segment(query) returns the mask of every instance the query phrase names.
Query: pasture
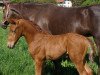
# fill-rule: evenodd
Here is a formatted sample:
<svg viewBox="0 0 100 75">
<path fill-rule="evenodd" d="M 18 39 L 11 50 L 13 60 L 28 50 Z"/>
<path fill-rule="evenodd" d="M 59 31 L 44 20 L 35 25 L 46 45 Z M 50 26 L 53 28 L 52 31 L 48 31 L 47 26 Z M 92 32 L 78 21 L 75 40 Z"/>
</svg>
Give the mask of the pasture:
<svg viewBox="0 0 100 75">
<path fill-rule="evenodd" d="M 28 49 L 27 45 L 24 38 L 23 38 L 20 40 L 19 41 L 15 47 L 14 49 L 8 49 L 7 46 L 7 42 L 6 44 L 7 40 L 7 35 L 9 28 L 8 26 L 8 29 L 4 30 L 5 29 L 0 28 L 0 75 L 35 75 L 34 72 L 35 74 L 34 69 L 34 65 L 35 65 L 33 60 L 31 58 L 29 53 L 27 49 Z M 67 61 L 62 61 L 61 63 L 62 67 L 67 68 L 71 67 L 72 70 L 74 69 L 74 65 L 68 61 L 66 60 Z M 94 71 L 94 75 L 96 75 L 98 67 L 96 61 L 95 63 L 87 62 L 93 70 Z M 52 69 L 54 65 L 48 61 L 47 64 L 48 68 L 47 66 L 46 69 L 51 67 Z M 2 12 L 0 12 L 0 20 L 2 20 Z M 74 70 L 73 73 L 70 69 L 69 71 L 71 71 L 71 74 L 74 75 L 75 75 L 74 72 Z M 49 73 L 47 74 L 45 75 L 52 75 Z"/>
</svg>

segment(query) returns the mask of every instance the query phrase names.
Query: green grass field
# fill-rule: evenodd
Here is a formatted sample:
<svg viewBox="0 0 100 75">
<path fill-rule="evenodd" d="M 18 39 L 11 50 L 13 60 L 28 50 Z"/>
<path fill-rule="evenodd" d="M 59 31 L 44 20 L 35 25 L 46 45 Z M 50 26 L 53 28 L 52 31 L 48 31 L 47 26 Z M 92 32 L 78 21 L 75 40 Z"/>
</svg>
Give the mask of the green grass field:
<svg viewBox="0 0 100 75">
<path fill-rule="evenodd" d="M 34 66 L 35 65 L 34 62 L 30 56 L 29 51 L 28 53 L 28 48 L 24 38 L 21 38 L 18 42 L 14 49 L 8 49 L 7 46 L 7 34 L 9 30 L 9 27 L 5 30 L 1 28 L 0 29 L 0 75 L 35 75 Z M 73 69 L 73 64 L 67 61 L 62 61 L 61 66 L 62 64 L 62 66 L 67 68 L 68 67 L 72 67 Z M 96 75 L 98 67 L 96 63 L 92 64 L 94 63 L 89 63 L 90 66 L 93 70 L 95 74 L 93 75 Z M 1 16 L 0 14 L 0 18 L 2 21 L 2 15 L 0 11 Z M 74 71 L 72 75 L 76 75 L 74 73 Z M 49 74 L 51 73 L 47 74 L 45 75 L 51 75 Z M 50 68 L 50 65 L 49 66 Z"/>
<path fill-rule="evenodd" d="M 24 39 L 19 40 L 19 41 L 14 49 L 8 49 L 6 45 L 7 39 L 7 30 L 2 30 L 0 27 L 0 75 L 33 75 L 34 73 L 34 65 L 33 61 L 30 56 L 27 50 L 27 46 L 25 42 L 24 43 Z"/>
</svg>

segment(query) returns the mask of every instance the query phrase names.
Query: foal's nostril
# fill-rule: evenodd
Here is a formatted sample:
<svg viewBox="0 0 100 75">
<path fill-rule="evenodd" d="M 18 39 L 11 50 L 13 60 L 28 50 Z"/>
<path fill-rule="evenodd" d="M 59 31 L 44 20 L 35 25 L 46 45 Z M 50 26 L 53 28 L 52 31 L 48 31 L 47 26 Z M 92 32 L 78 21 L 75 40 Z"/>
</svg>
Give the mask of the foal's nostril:
<svg viewBox="0 0 100 75">
<path fill-rule="evenodd" d="M 9 23 L 10 22 L 6 21 L 5 20 L 4 25 L 9 25 Z"/>
<path fill-rule="evenodd" d="M 9 24 L 9 22 L 8 21 L 4 21 L 4 22 L 0 24 L 0 26 L 4 29 L 6 29 Z"/>
</svg>

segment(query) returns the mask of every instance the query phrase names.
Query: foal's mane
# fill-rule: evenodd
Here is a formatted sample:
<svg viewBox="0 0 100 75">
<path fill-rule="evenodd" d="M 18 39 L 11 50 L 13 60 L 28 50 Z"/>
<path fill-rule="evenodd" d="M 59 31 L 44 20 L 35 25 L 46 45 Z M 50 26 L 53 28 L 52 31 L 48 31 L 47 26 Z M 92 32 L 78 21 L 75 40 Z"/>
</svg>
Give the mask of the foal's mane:
<svg viewBox="0 0 100 75">
<path fill-rule="evenodd" d="M 34 22 L 27 20 L 31 23 L 29 24 L 33 26 L 32 27 L 36 29 L 38 31 L 44 32 L 43 31 L 36 23 L 32 23 Z"/>
<path fill-rule="evenodd" d="M 18 19 L 20 20 L 17 20 L 16 24 L 17 24 L 21 26 L 22 24 L 24 26 L 28 26 L 26 27 L 30 26 L 30 28 L 35 28 L 33 29 L 41 33 L 47 33 L 41 29 L 37 24 L 31 21 L 23 19 Z M 21 24 L 21 25 L 20 25 L 20 24 Z"/>
</svg>

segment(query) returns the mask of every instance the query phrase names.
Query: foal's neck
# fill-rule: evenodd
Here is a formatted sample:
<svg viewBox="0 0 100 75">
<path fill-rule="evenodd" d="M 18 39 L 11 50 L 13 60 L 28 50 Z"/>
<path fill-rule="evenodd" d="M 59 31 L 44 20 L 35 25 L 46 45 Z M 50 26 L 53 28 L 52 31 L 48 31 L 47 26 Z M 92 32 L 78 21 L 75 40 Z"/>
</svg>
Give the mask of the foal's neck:
<svg viewBox="0 0 100 75">
<path fill-rule="evenodd" d="M 23 35 L 24 35 L 27 42 L 29 44 L 34 41 L 37 40 L 37 41 L 43 37 L 43 36 L 49 34 L 41 30 L 41 27 L 40 29 L 38 25 L 37 27 L 37 25 L 30 22 L 31 23 L 28 22 L 24 24 L 23 27 Z"/>
</svg>

